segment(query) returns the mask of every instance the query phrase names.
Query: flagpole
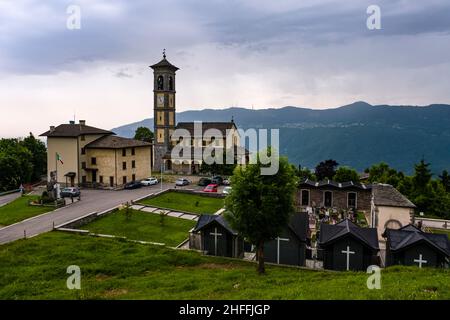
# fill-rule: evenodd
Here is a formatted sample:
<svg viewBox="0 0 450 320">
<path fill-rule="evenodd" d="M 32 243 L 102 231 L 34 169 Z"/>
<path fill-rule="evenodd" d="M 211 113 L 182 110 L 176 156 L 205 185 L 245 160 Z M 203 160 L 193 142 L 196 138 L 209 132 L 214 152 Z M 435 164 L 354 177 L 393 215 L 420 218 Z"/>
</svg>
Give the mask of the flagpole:
<svg viewBox="0 0 450 320">
<path fill-rule="evenodd" d="M 57 162 L 58 164 L 58 154 L 56 151 L 55 156 L 56 161 L 55 163 L 55 167 L 56 165 L 55 170 L 56 168 L 55 173 L 55 178 L 57 184 L 58 182 L 58 176 L 57 172 L 58 168 Z"/>
</svg>

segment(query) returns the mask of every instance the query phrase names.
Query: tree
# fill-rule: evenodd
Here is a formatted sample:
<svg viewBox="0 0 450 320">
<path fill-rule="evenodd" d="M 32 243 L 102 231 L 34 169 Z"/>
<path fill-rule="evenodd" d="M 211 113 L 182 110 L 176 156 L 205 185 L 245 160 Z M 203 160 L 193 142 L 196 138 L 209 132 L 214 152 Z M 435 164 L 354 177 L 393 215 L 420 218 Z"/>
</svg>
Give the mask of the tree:
<svg viewBox="0 0 450 320">
<path fill-rule="evenodd" d="M 149 128 L 145 127 L 138 127 L 135 132 L 135 134 L 134 139 L 142 141 L 151 142 L 153 141 L 154 135 L 152 131 Z"/>
<path fill-rule="evenodd" d="M 333 178 L 336 172 L 336 168 L 338 164 L 335 160 L 329 159 L 330 160 L 323 161 L 318 164 L 315 169 L 315 174 L 318 180 L 331 179 Z"/>
<path fill-rule="evenodd" d="M 22 143 L 31 153 L 32 157 L 31 156 L 31 160 L 33 167 L 33 171 L 31 177 L 31 181 L 36 181 L 40 180 L 41 176 L 46 173 L 47 169 L 47 153 L 45 144 L 41 141 L 35 138 L 33 134 L 30 131 L 30 135 L 23 140 Z"/>
<path fill-rule="evenodd" d="M 333 179 L 334 180 L 338 182 L 345 182 L 349 181 L 358 182 L 359 180 L 359 175 L 357 171 L 348 167 L 339 167 L 334 176 Z"/>
<path fill-rule="evenodd" d="M 446 192 L 450 192 L 450 177 L 447 170 L 443 170 L 441 175 L 439 175 L 440 180 L 446 191 Z"/>
<path fill-rule="evenodd" d="M 384 183 L 389 184 L 395 187 L 399 186 L 398 185 L 403 179 L 405 177 L 403 173 L 399 171 L 399 172 L 392 168 L 387 164 L 382 161 L 381 163 L 373 165 L 369 168 L 364 171 L 369 174 L 368 182 L 373 183 Z"/>
<path fill-rule="evenodd" d="M 32 154 L 18 139 L 0 139 L 0 189 L 4 191 L 18 188 L 21 183 L 30 182 L 33 171 Z"/>
<path fill-rule="evenodd" d="M 413 177 L 413 180 L 414 188 L 419 191 L 424 190 L 427 186 L 428 184 L 431 180 L 432 174 L 429 168 L 430 164 L 425 162 L 424 159 L 421 159 L 420 163 L 415 165 L 415 173 Z"/>
<path fill-rule="evenodd" d="M 293 168 L 295 171 L 296 176 L 298 177 L 300 181 L 305 179 L 316 180 L 316 178 L 313 172 L 309 169 L 300 165 L 296 169 L 293 165 Z"/>
<path fill-rule="evenodd" d="M 261 175 L 261 169 L 264 165 L 259 161 L 259 155 L 257 155 L 257 164 L 249 164 L 244 167 L 239 166 L 235 169 L 234 174 L 231 178 L 233 188 L 230 194 L 226 197 L 225 203 L 227 212 L 225 217 L 236 231 L 246 239 L 257 247 L 258 269 L 259 274 L 265 273 L 264 256 L 264 243 L 273 239 L 280 235 L 282 228 L 288 224 L 289 218 L 294 211 L 294 193 L 296 189 L 297 181 L 292 166 L 288 163 L 287 158 L 282 157 L 275 160 L 279 161 L 279 169 L 277 173 L 273 175 Z"/>
</svg>

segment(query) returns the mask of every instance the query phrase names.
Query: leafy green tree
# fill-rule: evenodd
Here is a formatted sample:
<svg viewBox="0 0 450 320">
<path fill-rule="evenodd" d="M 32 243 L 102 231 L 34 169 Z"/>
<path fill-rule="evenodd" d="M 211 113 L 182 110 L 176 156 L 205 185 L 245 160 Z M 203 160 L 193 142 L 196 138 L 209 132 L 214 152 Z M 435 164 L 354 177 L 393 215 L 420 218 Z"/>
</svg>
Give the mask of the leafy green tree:
<svg viewBox="0 0 450 320">
<path fill-rule="evenodd" d="M 318 180 L 331 179 L 333 178 L 336 173 L 336 168 L 339 164 L 334 160 L 332 159 L 328 159 L 330 160 L 323 161 L 318 164 L 315 169 L 315 176 L 316 176 Z"/>
<path fill-rule="evenodd" d="M 384 183 L 389 184 L 395 187 L 397 187 L 400 182 L 405 177 L 403 173 L 399 172 L 392 168 L 387 164 L 383 162 L 373 165 L 369 168 L 364 171 L 369 174 L 369 179 L 367 180 L 371 183 Z"/>
<path fill-rule="evenodd" d="M 293 165 L 293 168 L 297 177 L 298 177 L 300 181 L 305 179 L 316 180 L 315 174 L 309 169 L 300 165 L 296 169 Z"/>
<path fill-rule="evenodd" d="M 359 175 L 357 171 L 351 168 L 347 167 L 339 167 L 336 172 L 336 173 L 332 179 L 338 182 L 345 182 L 349 181 L 358 182 L 359 180 Z"/>
<path fill-rule="evenodd" d="M 273 239 L 280 235 L 281 229 L 287 225 L 289 217 L 294 211 L 294 193 L 296 189 L 297 180 L 292 167 L 284 157 L 279 158 L 279 169 L 277 173 L 273 175 L 261 175 L 261 168 L 265 166 L 259 161 L 259 156 L 257 156 L 257 164 L 249 164 L 243 167 L 240 166 L 235 169 L 234 174 L 231 178 L 233 188 L 231 192 L 227 197 L 225 201 L 227 212 L 225 216 L 233 228 L 251 243 L 255 244 L 257 248 L 258 268 L 258 273 L 261 274 L 265 273 L 264 257 L 264 243 Z"/>
<path fill-rule="evenodd" d="M 4 191 L 18 188 L 21 183 L 30 182 L 33 171 L 32 154 L 26 147 L 22 145 L 18 139 L 0 139 L 0 189 Z"/>
<path fill-rule="evenodd" d="M 443 170 L 441 175 L 439 175 L 440 180 L 446 191 L 446 192 L 450 192 L 450 176 L 447 170 Z"/>
<path fill-rule="evenodd" d="M 33 171 L 31 177 L 31 181 L 38 181 L 42 175 L 46 173 L 47 169 L 47 152 L 45 144 L 41 141 L 35 138 L 33 134 L 30 131 L 30 135 L 23 140 L 22 143 L 31 153 L 32 157 L 31 160 L 33 167 Z"/>
<path fill-rule="evenodd" d="M 135 132 L 135 134 L 134 139 L 142 141 L 151 142 L 152 142 L 154 137 L 154 134 L 149 128 L 145 127 L 138 127 Z"/>
</svg>

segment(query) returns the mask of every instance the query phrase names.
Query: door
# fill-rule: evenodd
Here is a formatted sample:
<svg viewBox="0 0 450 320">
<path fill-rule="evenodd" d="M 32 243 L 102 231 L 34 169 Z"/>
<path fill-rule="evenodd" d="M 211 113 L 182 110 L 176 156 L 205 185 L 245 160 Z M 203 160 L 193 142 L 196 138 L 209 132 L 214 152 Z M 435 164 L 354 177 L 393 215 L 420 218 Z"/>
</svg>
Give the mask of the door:
<svg viewBox="0 0 450 320">
<path fill-rule="evenodd" d="M 332 205 L 332 192 L 330 191 L 325 191 L 324 194 L 324 206 L 327 207 L 331 207 Z"/>
<path fill-rule="evenodd" d="M 97 182 L 97 172 L 96 171 L 92 171 L 92 182 L 95 183 Z"/>
<path fill-rule="evenodd" d="M 110 186 L 113 187 L 114 185 L 114 177 L 111 176 L 110 179 Z"/>
<path fill-rule="evenodd" d="M 74 187 L 75 181 L 74 177 L 72 175 L 70 178 L 70 186 L 73 187 Z"/>
</svg>

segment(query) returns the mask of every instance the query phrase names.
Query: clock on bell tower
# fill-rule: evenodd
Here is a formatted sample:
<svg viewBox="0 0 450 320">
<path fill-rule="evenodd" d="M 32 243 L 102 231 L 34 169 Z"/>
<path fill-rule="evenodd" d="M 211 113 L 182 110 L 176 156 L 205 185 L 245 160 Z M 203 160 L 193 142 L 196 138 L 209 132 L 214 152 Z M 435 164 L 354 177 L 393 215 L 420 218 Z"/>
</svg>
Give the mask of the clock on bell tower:
<svg viewBox="0 0 450 320">
<path fill-rule="evenodd" d="M 154 135 L 155 139 L 154 144 L 154 166 L 153 170 L 158 171 L 160 170 L 163 163 L 163 157 L 170 151 L 171 145 L 170 136 L 175 129 L 175 114 L 176 110 L 175 105 L 175 74 L 178 68 L 170 63 L 166 58 L 165 49 L 163 50 L 163 59 L 156 64 L 150 66 L 154 72 Z"/>
</svg>

